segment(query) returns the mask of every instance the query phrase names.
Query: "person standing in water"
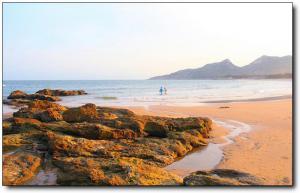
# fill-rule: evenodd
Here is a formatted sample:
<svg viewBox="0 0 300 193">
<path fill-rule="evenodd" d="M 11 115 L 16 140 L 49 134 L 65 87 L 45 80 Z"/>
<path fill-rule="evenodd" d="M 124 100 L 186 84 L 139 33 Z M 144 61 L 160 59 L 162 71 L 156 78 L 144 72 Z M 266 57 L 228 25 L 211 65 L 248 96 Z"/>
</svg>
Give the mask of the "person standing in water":
<svg viewBox="0 0 300 193">
<path fill-rule="evenodd" d="M 167 95 L 167 90 L 165 86 L 164 89 L 164 94 Z"/>
<path fill-rule="evenodd" d="M 163 87 L 161 86 L 159 91 L 161 96 L 162 94 L 163 96 Z"/>
</svg>

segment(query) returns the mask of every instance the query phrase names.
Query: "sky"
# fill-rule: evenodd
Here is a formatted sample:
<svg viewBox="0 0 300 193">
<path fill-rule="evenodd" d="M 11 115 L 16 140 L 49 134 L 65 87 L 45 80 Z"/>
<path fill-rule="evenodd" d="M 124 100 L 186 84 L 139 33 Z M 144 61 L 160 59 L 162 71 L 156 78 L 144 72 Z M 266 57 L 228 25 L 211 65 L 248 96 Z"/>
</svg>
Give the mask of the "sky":
<svg viewBox="0 0 300 193">
<path fill-rule="evenodd" d="M 206 64 L 228 59 L 238 66 L 246 65 L 263 55 L 277 56 L 292 55 L 292 4 L 284 3 L 224 3 L 154 4 L 121 4 L 89 3 L 85 4 L 63 3 L 4 3 L 3 7 L 3 80 L 66 80 L 144 79 L 188 68 L 197 68 Z"/>
</svg>

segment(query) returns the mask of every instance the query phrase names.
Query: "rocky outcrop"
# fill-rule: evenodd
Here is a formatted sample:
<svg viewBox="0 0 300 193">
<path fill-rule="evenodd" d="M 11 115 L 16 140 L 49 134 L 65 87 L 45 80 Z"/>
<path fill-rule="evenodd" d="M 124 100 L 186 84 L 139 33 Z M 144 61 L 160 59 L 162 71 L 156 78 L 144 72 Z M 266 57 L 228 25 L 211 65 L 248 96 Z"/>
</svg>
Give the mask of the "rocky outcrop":
<svg viewBox="0 0 300 193">
<path fill-rule="evenodd" d="M 17 107 L 24 107 L 30 103 L 31 101 L 24 99 L 5 99 L 4 101 L 3 99 L 3 104 L 8 105 L 14 106 Z"/>
<path fill-rule="evenodd" d="M 181 178 L 167 171 L 162 168 L 174 162 L 179 157 L 183 156 L 195 148 L 206 145 L 211 127 L 211 121 L 206 118 L 195 117 L 185 118 L 174 118 L 137 115 L 126 109 L 103 107 L 97 107 L 93 104 L 88 104 L 70 109 L 49 101 L 34 100 L 13 114 L 13 117 L 3 121 L 3 148 L 4 152 L 16 151 L 31 156 L 35 155 L 43 161 L 46 155 L 59 172 L 57 183 L 64 185 L 175 185 L 182 184 Z M 20 158 L 20 166 L 16 167 L 16 172 L 12 166 L 5 170 L 14 173 L 19 173 L 27 168 L 32 173 L 23 179 L 20 174 L 15 177 L 7 174 L 7 184 L 22 184 L 29 179 L 36 171 L 37 161 L 32 162 Z M 10 156 L 4 159 L 11 166 L 13 161 L 9 161 Z M 17 157 L 10 160 L 18 160 Z"/>
<path fill-rule="evenodd" d="M 59 89 L 55 90 L 47 89 L 42 89 L 44 90 L 40 90 L 36 92 L 38 94 L 54 96 L 67 96 L 82 95 L 86 95 L 87 93 L 83 90 L 63 90 Z"/>
<path fill-rule="evenodd" d="M 36 173 L 41 164 L 41 159 L 39 156 L 25 152 L 20 152 L 22 153 L 17 153 L 10 155 L 4 155 L 3 158 L 3 185 L 7 186 L 20 185 L 21 185 L 33 177 Z"/>
<path fill-rule="evenodd" d="M 15 90 L 17 91 L 14 91 L 6 98 L 11 99 L 25 99 L 28 95 L 28 94 L 20 90 Z"/>
<path fill-rule="evenodd" d="M 239 186 L 243 185 L 247 186 L 254 185 L 262 185 L 264 184 L 264 180 L 248 173 L 246 173 L 234 170 L 226 169 L 214 169 L 216 170 L 208 171 L 199 171 L 195 172 L 188 176 L 184 178 L 184 185 L 193 186 Z"/>
<path fill-rule="evenodd" d="M 18 111 L 13 113 L 14 117 L 31 118 L 39 120 L 45 122 L 59 121 L 63 120 L 63 118 L 62 113 L 67 110 L 67 108 L 58 104 L 47 101 L 36 100 L 31 102 L 30 102 L 27 107 L 22 108 Z"/>
<path fill-rule="evenodd" d="M 31 100 L 42 100 L 54 102 L 55 101 L 60 101 L 61 99 L 59 97 L 46 95 L 36 94 L 29 94 L 31 95 L 26 95 L 28 96 L 24 99 Z"/>
<path fill-rule="evenodd" d="M 12 92 L 11 93 L 7 98 L 7 100 L 3 100 L 3 104 L 10 105 L 18 107 L 21 107 L 25 106 L 32 101 L 35 100 L 51 101 L 52 102 L 58 101 L 62 100 L 58 97 L 61 96 L 65 96 L 82 95 L 86 95 L 87 93 L 83 90 L 58 90 L 42 89 L 44 90 L 40 90 L 33 94 L 28 94 L 20 90 L 16 90 Z"/>
<path fill-rule="evenodd" d="M 178 185 L 182 183 L 182 179 L 174 174 L 152 165 L 148 163 L 141 159 L 135 158 L 126 158 L 126 157 L 118 159 L 89 158 L 82 157 L 69 157 L 65 158 L 55 158 L 54 162 L 58 167 L 62 168 L 62 172 L 59 173 L 58 178 L 58 183 L 64 185 L 108 185 L 112 186 L 145 185 Z"/>
<path fill-rule="evenodd" d="M 98 120 L 98 114 L 96 109 L 96 105 L 92 104 L 87 104 L 80 107 L 75 108 L 71 108 L 64 112 L 63 115 L 63 119 L 68 122 L 97 122 Z"/>
<path fill-rule="evenodd" d="M 41 100 L 54 101 L 58 101 L 61 100 L 57 97 L 48 95 L 38 94 L 28 94 L 22 91 L 18 90 L 14 91 L 6 98 L 11 99 L 15 99 L 36 100 L 34 99 Z"/>
</svg>

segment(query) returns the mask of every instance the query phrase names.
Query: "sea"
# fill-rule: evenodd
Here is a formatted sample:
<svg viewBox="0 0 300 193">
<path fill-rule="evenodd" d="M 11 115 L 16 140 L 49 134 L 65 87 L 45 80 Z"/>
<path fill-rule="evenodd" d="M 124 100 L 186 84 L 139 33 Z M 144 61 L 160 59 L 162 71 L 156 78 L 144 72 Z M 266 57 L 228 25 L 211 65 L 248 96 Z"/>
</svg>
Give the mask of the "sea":
<svg viewBox="0 0 300 193">
<path fill-rule="evenodd" d="M 292 96 L 292 79 L 261 79 L 257 80 L 243 79 L 232 79 L 230 80 L 31 80 L 17 81 L 13 80 L 7 81 L 3 81 L 3 99 L 6 99 L 9 94 L 15 90 L 21 90 L 27 93 L 34 93 L 39 90 L 44 88 L 55 89 L 73 90 L 81 89 L 86 91 L 89 95 L 61 97 L 63 99 L 59 103 L 69 106 L 77 106 L 88 103 L 93 103 L 99 106 L 137 106 L 164 105 L 180 105 L 184 106 L 195 105 L 204 105 L 209 103 L 226 102 L 237 102 L 247 100 L 256 100 L 272 98 L 273 99 Z M 3 113 L 14 111 L 16 110 L 3 104 Z M 160 87 L 164 87 L 168 90 L 166 94 L 161 95 L 159 91 Z"/>
</svg>

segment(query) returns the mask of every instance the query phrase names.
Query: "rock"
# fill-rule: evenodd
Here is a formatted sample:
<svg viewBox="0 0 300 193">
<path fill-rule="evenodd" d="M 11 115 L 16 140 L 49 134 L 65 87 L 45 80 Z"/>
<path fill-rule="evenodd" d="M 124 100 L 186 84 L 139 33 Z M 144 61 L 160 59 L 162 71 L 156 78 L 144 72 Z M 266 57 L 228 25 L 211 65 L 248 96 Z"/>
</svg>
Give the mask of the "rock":
<svg viewBox="0 0 300 193">
<path fill-rule="evenodd" d="M 214 169 L 216 170 L 206 171 L 199 171 L 195 172 L 188 176 L 184 178 L 184 185 L 195 186 L 219 186 L 217 185 L 223 186 L 227 186 L 256 185 L 262 185 L 264 184 L 264 180 L 248 173 L 227 169 Z"/>
<path fill-rule="evenodd" d="M 75 108 L 71 108 L 67 110 L 63 113 L 63 119 L 67 122 L 96 122 L 100 119 L 99 118 L 96 108 L 96 105 L 92 104 L 87 104 L 80 107 Z"/>
<path fill-rule="evenodd" d="M 181 132 L 171 132 L 168 134 L 168 138 L 173 139 L 179 140 L 180 142 L 186 146 L 191 146 L 192 148 L 202 146 L 207 145 L 207 141 L 204 137 L 199 130 L 189 130 L 191 131 Z"/>
<path fill-rule="evenodd" d="M 36 147 L 42 145 L 42 140 L 46 138 L 43 136 L 45 136 L 43 132 L 39 131 L 33 131 L 29 132 L 25 132 L 21 133 L 4 135 L 3 138 L 3 151 L 6 152 L 13 150 L 17 148 L 24 150 L 31 150 L 34 152 L 36 152 Z"/>
<path fill-rule="evenodd" d="M 147 118 L 146 116 L 145 132 L 149 134 L 150 136 L 159 137 L 167 137 L 167 134 L 171 131 L 179 132 L 186 131 L 196 130 L 199 131 L 204 138 L 208 138 L 209 136 L 209 132 L 211 129 L 211 122 L 209 119 L 205 118 L 198 118 L 194 117 L 184 118 L 172 118 L 158 117 L 154 117 L 148 116 Z M 149 120 L 151 121 L 146 121 Z"/>
<path fill-rule="evenodd" d="M 14 91 L 6 98 L 11 99 L 19 99 L 36 100 L 34 99 L 40 100 L 55 101 L 59 101 L 60 99 L 58 97 L 54 96 L 47 95 L 41 94 L 28 94 L 22 91 L 18 90 Z"/>
<path fill-rule="evenodd" d="M 138 135 L 138 134 L 132 131 L 133 130 L 123 129 L 123 130 L 111 128 L 100 124 L 94 123 L 89 123 L 85 122 L 81 123 L 69 123 L 65 122 L 61 121 L 63 122 L 57 122 L 50 124 L 44 124 L 43 126 L 49 130 L 62 132 L 63 133 L 74 136 L 89 139 L 104 139 L 108 140 L 111 139 L 133 139 L 139 136 Z"/>
<path fill-rule="evenodd" d="M 28 108 L 36 109 L 45 110 L 50 108 L 57 111 L 62 111 L 60 112 L 67 110 L 67 108 L 63 106 L 56 103 L 51 102 L 42 100 L 35 100 L 31 102 L 30 102 L 28 106 Z"/>
<path fill-rule="evenodd" d="M 61 156 L 74 156 L 97 157 L 101 156 L 102 157 L 112 157 L 112 154 L 110 150 L 114 150 L 114 144 L 112 141 L 104 140 L 89 140 L 82 138 L 77 138 L 66 135 L 59 135 L 52 132 L 47 132 L 48 142 L 48 146 L 54 156 L 54 157 Z"/>
<path fill-rule="evenodd" d="M 63 119 L 62 114 L 59 112 L 51 108 L 48 109 L 38 114 L 38 119 L 44 122 L 60 121 L 64 120 Z"/>
<path fill-rule="evenodd" d="M 24 107 L 30 103 L 30 101 L 25 99 L 11 99 L 9 100 L 3 100 L 3 104 L 10 105 L 18 107 Z"/>
<path fill-rule="evenodd" d="M 4 155 L 3 158 L 3 185 L 7 186 L 20 185 L 24 184 L 25 182 L 29 180 L 37 173 L 38 169 L 41 164 L 41 159 L 40 157 L 33 154 L 23 152 L 21 153 L 17 153 L 10 155 Z"/>
<path fill-rule="evenodd" d="M 128 129 L 138 133 L 138 135 L 142 135 L 143 134 L 144 126 L 144 121 L 145 121 L 143 117 L 135 115 L 132 111 L 125 109 L 121 109 L 105 107 L 98 107 L 97 110 L 99 117 L 99 122 L 104 125 L 114 128 L 121 129 Z"/>
<path fill-rule="evenodd" d="M 5 123 L 3 128 L 4 134 L 10 134 L 27 132 L 33 130 L 40 129 L 41 123 L 41 122 L 35 119 L 27 118 L 23 118 L 14 117 L 4 120 L 4 124 Z"/>
<path fill-rule="evenodd" d="M 178 185 L 182 183 L 182 179 L 176 175 L 147 163 L 141 159 L 133 158 L 107 159 L 99 158 L 67 157 L 60 157 L 54 159 L 54 164 L 63 171 L 58 175 L 58 183 L 62 185 L 112 185 L 114 186 L 131 185 Z"/>
<path fill-rule="evenodd" d="M 85 91 L 81 90 L 72 90 L 68 91 L 64 90 L 56 90 L 44 89 L 38 91 L 34 94 L 28 94 L 22 91 L 18 90 L 13 91 L 8 97 L 9 100 L 3 100 L 3 104 L 12 105 L 18 107 L 23 107 L 27 105 L 31 101 L 36 100 L 49 101 L 53 102 L 62 100 L 57 96 L 68 96 L 79 95 L 83 95 L 87 94 Z"/>
<path fill-rule="evenodd" d="M 92 140 L 65 135 L 57 134 L 53 132 L 47 132 L 48 138 L 47 140 L 49 148 L 54 156 L 75 156 L 98 157 L 115 157 L 113 158 L 122 157 L 134 157 L 142 159 L 149 161 L 158 166 L 165 166 L 175 161 L 178 156 L 182 156 L 189 152 L 193 147 L 189 145 L 184 145 L 178 140 L 171 139 L 145 138 L 137 138 L 133 140 L 124 139 L 112 140 Z"/>
<path fill-rule="evenodd" d="M 146 123 L 144 130 L 149 136 L 158 137 L 164 138 L 167 137 L 168 129 L 168 127 L 162 124 L 160 124 L 157 122 L 150 121 Z"/>
<path fill-rule="evenodd" d="M 6 98 L 11 99 L 25 99 L 28 95 L 24 92 L 20 90 L 17 90 L 10 93 L 10 95 Z"/>
<path fill-rule="evenodd" d="M 8 99 L 15 99 L 13 100 L 9 100 L 5 101 L 6 104 L 11 105 L 20 106 L 24 104 L 26 104 L 30 101 L 35 100 L 43 100 L 55 102 L 53 101 L 59 101 L 61 100 L 59 97 L 47 95 L 37 94 L 27 94 L 21 91 L 17 90 L 18 91 L 13 91 L 8 97 Z"/>
<path fill-rule="evenodd" d="M 75 135 L 89 139 L 107 139 L 105 140 L 114 139 L 133 139 L 137 137 L 137 133 L 133 132 L 132 130 L 126 129 L 121 129 L 123 130 L 111 128 L 100 124 L 82 123 L 76 123 L 71 125 L 71 129 L 69 129 L 69 131 L 75 134 Z"/>
<path fill-rule="evenodd" d="M 52 101 L 52 102 L 56 101 L 60 101 L 62 99 L 58 98 L 60 97 L 47 95 L 37 94 L 30 94 L 32 95 L 27 95 L 26 99 L 31 100 L 41 100 Z"/>
<path fill-rule="evenodd" d="M 115 129 L 104 126 L 101 126 L 96 136 L 97 136 L 97 139 L 134 139 L 138 137 L 138 133 L 135 132 L 129 129 Z"/>
<path fill-rule="evenodd" d="M 82 95 L 86 95 L 87 93 L 83 90 L 59 90 L 43 89 L 44 90 L 40 90 L 36 92 L 38 94 L 54 96 L 67 96 Z"/>
<path fill-rule="evenodd" d="M 67 108 L 58 104 L 47 101 L 36 100 L 31 102 L 28 105 L 28 107 L 22 108 L 18 111 L 13 113 L 14 118 L 15 117 L 30 118 L 37 119 L 44 122 L 59 121 L 63 120 L 62 113 L 62 112 L 66 110 Z"/>
<path fill-rule="evenodd" d="M 40 157 L 47 155 L 47 160 L 51 161 L 59 168 L 58 183 L 64 185 L 165 185 L 182 184 L 182 179 L 164 170 L 164 167 L 174 162 L 177 158 L 185 155 L 196 147 L 207 145 L 211 123 L 211 119 L 194 117 L 190 118 L 173 118 L 136 115 L 130 110 L 105 107 L 96 107 L 93 103 L 74 108 L 68 108 L 49 101 L 33 100 L 28 103 L 27 107 L 23 107 L 10 118 L 3 121 L 3 148 L 5 152 L 16 148 L 16 153 L 21 152 L 30 155 L 38 152 Z"/>
<path fill-rule="evenodd" d="M 3 135 L 9 134 L 13 133 L 12 123 L 6 120 L 3 120 L 2 123 L 2 127 Z"/>
</svg>

